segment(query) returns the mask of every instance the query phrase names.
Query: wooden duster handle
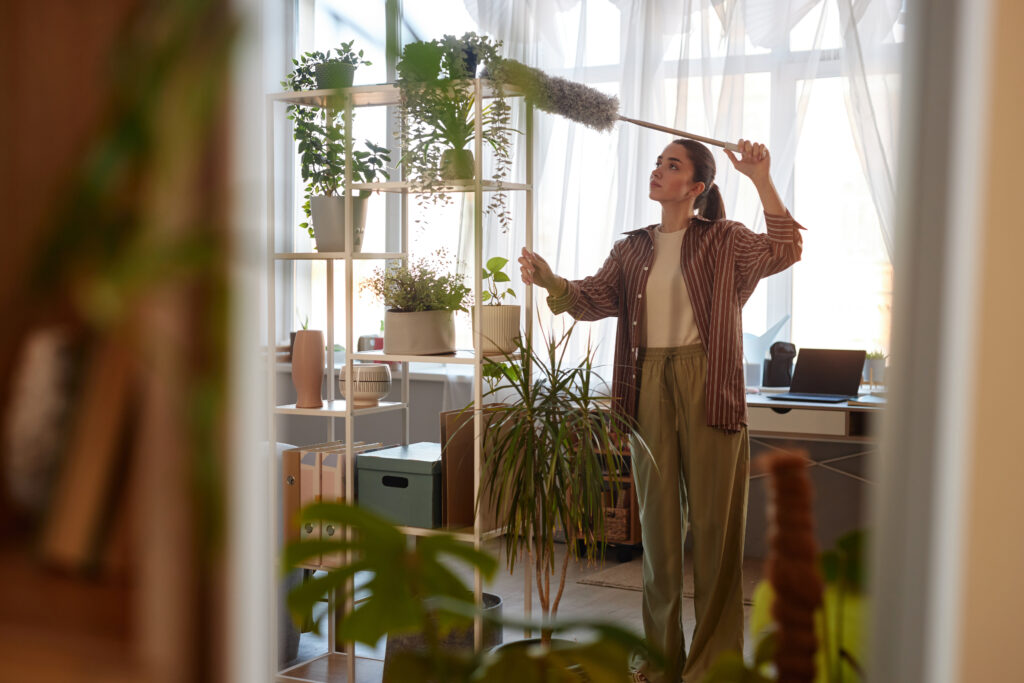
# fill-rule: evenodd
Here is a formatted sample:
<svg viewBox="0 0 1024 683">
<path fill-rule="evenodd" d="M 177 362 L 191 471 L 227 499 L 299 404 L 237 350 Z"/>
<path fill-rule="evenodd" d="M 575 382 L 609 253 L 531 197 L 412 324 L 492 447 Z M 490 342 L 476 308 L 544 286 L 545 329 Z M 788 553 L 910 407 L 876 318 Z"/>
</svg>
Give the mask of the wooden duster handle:
<svg viewBox="0 0 1024 683">
<path fill-rule="evenodd" d="M 643 127 L 668 133 L 709 144 L 717 146 L 736 152 L 740 151 L 738 146 L 734 143 L 722 141 L 655 124 L 619 115 L 619 120 L 626 121 Z"/>
</svg>

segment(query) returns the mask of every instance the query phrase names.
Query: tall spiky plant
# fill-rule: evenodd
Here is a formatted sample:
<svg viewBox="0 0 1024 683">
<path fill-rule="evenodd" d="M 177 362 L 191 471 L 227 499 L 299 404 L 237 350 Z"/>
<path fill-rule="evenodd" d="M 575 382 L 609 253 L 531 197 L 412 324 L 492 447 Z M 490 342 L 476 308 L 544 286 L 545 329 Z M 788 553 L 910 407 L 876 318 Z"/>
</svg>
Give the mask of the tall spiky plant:
<svg viewBox="0 0 1024 683">
<path fill-rule="evenodd" d="M 542 344 L 536 345 L 527 337 L 520 337 L 515 351 L 504 358 L 506 364 L 521 364 L 522 372 L 502 372 L 508 381 L 486 392 L 486 397 L 505 398 L 505 402 L 489 407 L 484 442 L 485 474 L 481 495 L 489 497 L 502 519 L 508 568 L 512 571 L 522 552 L 528 554 L 535 574 L 543 623 L 551 623 L 563 594 L 569 560 L 580 557 L 579 539 L 586 540 L 586 559 L 594 560 L 604 533 L 604 506 L 601 493 L 610 485 L 617 492 L 622 462 L 618 451 L 630 436 L 638 436 L 628 418 L 608 410 L 608 396 L 596 390 L 600 379 L 594 371 L 594 351 L 589 339 L 584 357 L 578 362 L 569 361 L 570 341 L 575 328 L 574 324 L 561 333 L 541 331 Z M 555 568 L 555 545 L 561 529 L 568 547 L 559 569 Z M 551 628 L 542 628 L 542 642 L 550 642 Z"/>
</svg>

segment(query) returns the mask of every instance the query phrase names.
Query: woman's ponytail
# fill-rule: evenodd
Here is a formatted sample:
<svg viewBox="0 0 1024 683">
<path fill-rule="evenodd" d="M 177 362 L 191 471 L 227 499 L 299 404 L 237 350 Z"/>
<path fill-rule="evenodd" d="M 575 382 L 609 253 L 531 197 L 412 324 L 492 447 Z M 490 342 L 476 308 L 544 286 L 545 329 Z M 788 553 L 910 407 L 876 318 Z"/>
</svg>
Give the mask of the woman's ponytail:
<svg viewBox="0 0 1024 683">
<path fill-rule="evenodd" d="M 712 183 L 698 199 L 695 203 L 695 207 L 703 218 L 714 221 L 725 218 L 725 207 L 724 202 L 717 184 Z"/>
<path fill-rule="evenodd" d="M 693 140 L 680 138 L 673 142 L 685 147 L 693 168 L 693 182 L 705 182 L 705 190 L 695 201 L 694 207 L 702 217 L 708 220 L 717 220 L 725 218 L 725 206 L 719 188 L 714 182 L 716 171 L 716 166 L 714 158 L 710 150 L 705 145 Z"/>
</svg>

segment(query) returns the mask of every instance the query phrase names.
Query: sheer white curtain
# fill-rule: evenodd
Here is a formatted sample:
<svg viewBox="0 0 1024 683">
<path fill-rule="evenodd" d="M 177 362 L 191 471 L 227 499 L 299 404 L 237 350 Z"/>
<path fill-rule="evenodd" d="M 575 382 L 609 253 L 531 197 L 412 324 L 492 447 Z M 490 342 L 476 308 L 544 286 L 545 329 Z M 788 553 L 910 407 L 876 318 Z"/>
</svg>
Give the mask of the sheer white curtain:
<svg viewBox="0 0 1024 683">
<path fill-rule="evenodd" d="M 902 30 L 899 22 L 902 0 L 837 0 L 844 46 L 840 58 L 848 89 L 847 105 L 851 126 L 864 173 L 878 214 L 882 237 L 891 261 L 893 254 L 893 222 L 895 207 L 895 163 L 900 79 L 898 65 L 900 58 L 895 33 Z M 891 70 L 894 61 L 898 69 Z"/>
<path fill-rule="evenodd" d="M 801 127 L 816 77 L 845 76 L 852 132 L 889 246 L 891 242 L 893 179 L 898 61 L 893 36 L 900 0 L 682 0 L 466 0 L 466 7 L 482 31 L 504 41 L 504 54 L 545 71 L 619 96 L 621 114 L 727 140 L 745 137 L 768 142 L 773 154 L 772 174 L 785 201 L 792 207 L 794 163 Z M 671 137 L 620 122 L 611 133 L 599 133 L 556 116 L 538 112 L 535 169 L 535 247 L 563 277 L 577 278 L 595 273 L 622 232 L 658 221 L 658 206 L 647 198 L 647 179 L 655 158 Z M 764 230 L 760 207 L 750 182 L 732 170 L 725 154 L 717 153 L 718 179 L 729 215 L 759 232 Z M 786 272 L 758 288 L 744 315 L 747 331 L 759 333 L 789 310 L 791 275 Z M 514 228 L 504 236 L 489 228 L 485 256 L 504 255 L 513 260 L 523 243 L 522 197 L 514 196 Z M 614 319 L 593 324 L 593 338 L 605 340 L 598 355 L 610 375 Z M 826 38 L 829 29 L 842 34 L 838 49 Z M 792 36 L 797 25 L 807 38 L 794 48 Z"/>
</svg>

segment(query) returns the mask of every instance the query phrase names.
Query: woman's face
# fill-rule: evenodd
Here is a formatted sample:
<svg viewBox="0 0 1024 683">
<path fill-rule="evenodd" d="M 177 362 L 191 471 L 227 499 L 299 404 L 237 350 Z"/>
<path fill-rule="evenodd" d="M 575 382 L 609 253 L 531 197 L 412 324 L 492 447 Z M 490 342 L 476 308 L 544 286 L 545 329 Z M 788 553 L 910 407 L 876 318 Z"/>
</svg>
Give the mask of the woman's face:
<svg viewBox="0 0 1024 683">
<path fill-rule="evenodd" d="M 649 195 L 650 199 L 660 202 L 674 202 L 687 201 L 692 202 L 704 189 L 704 182 L 692 183 L 693 173 L 693 167 L 685 147 L 671 142 L 663 151 L 656 161 L 655 166 L 650 175 Z"/>
</svg>

